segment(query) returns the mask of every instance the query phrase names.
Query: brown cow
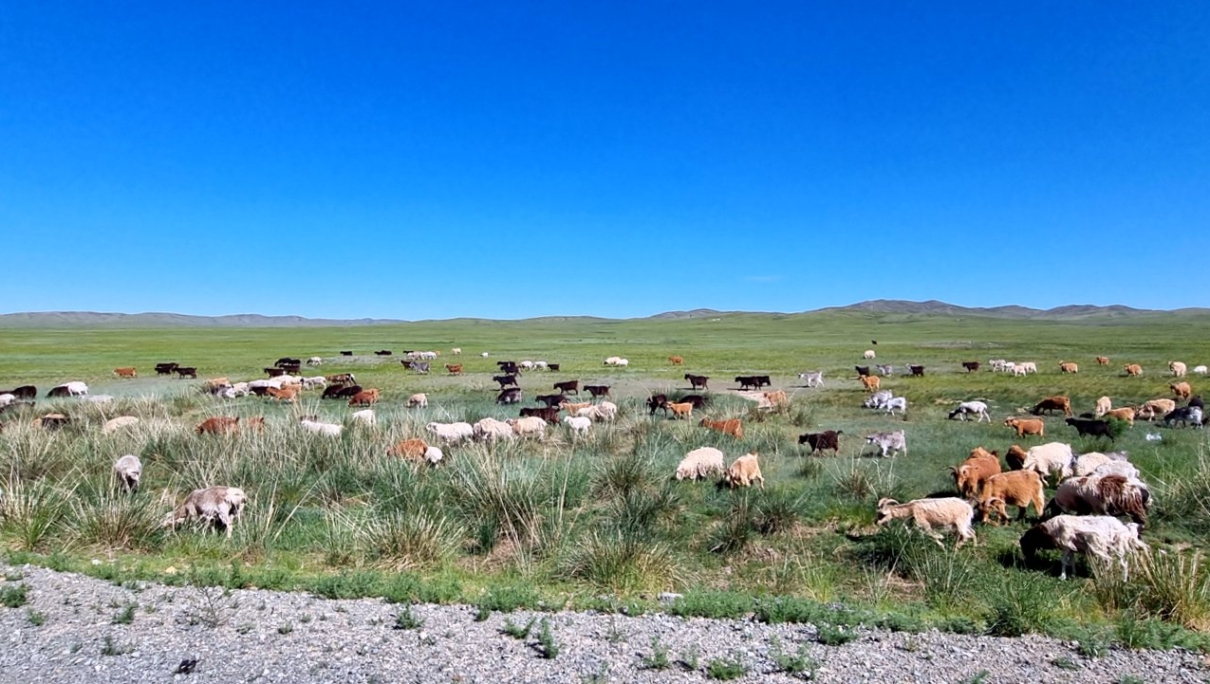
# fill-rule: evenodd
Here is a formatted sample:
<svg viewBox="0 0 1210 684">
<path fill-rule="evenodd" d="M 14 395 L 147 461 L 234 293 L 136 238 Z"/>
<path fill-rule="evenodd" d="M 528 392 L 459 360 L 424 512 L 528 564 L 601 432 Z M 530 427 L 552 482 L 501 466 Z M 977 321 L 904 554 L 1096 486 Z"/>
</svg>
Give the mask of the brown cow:
<svg viewBox="0 0 1210 684">
<path fill-rule="evenodd" d="M 133 367 L 122 367 L 120 368 L 114 368 L 113 373 L 117 376 L 123 378 L 133 378 L 137 377 L 137 370 Z"/>
</svg>

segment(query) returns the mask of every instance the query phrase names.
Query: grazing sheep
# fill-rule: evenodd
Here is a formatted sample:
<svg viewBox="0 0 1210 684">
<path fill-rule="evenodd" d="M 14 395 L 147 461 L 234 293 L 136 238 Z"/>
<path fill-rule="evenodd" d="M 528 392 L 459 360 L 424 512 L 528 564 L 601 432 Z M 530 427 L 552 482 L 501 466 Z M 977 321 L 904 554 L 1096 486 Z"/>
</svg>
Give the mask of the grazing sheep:
<svg viewBox="0 0 1210 684">
<path fill-rule="evenodd" d="M 990 423 L 991 421 L 988 412 L 988 405 L 982 401 L 969 401 L 960 403 L 953 411 L 948 414 L 948 418 L 951 419 L 958 417 L 965 422 L 967 415 L 977 415 L 977 423 L 985 420 Z"/>
<path fill-rule="evenodd" d="M 140 484 L 142 467 L 141 462 L 137 456 L 129 454 L 121 457 L 114 463 L 114 472 L 118 480 L 124 484 L 129 491 L 137 491 Z"/>
<path fill-rule="evenodd" d="M 47 398 L 61 397 L 80 396 L 87 395 L 88 391 L 88 387 L 86 383 L 79 381 L 71 381 L 57 386 L 48 391 Z"/>
<path fill-rule="evenodd" d="M 232 525 L 239 516 L 248 499 L 243 490 L 235 487 L 214 486 L 195 490 L 188 495 L 182 504 L 166 517 L 162 525 L 164 527 L 174 527 L 182 522 L 193 519 L 208 521 L 211 525 L 225 528 L 227 538 L 231 536 Z"/>
<path fill-rule="evenodd" d="M 866 350 L 863 354 L 863 358 L 867 360 L 874 359 L 876 358 L 876 354 L 874 350 Z"/>
<path fill-rule="evenodd" d="M 1140 419 L 1149 420 L 1153 420 L 1157 417 L 1161 417 L 1173 411 L 1176 407 L 1176 403 L 1173 399 L 1161 398 L 1151 400 L 1145 403 L 1136 409 L 1136 417 Z"/>
<path fill-rule="evenodd" d="M 471 424 L 465 422 L 445 423 L 431 422 L 426 425 L 426 431 L 434 435 L 445 444 L 456 444 L 462 441 L 470 439 L 474 437 L 474 429 Z"/>
<path fill-rule="evenodd" d="M 1041 516 L 1044 506 L 1043 485 L 1042 478 L 1033 469 L 1007 472 L 992 476 L 986 480 L 981 491 L 978 504 L 982 522 L 988 522 L 993 515 L 1006 521 L 1008 517 L 1006 510 L 1006 505 L 1013 505 L 1019 508 L 1017 520 L 1024 519 L 1028 505 L 1033 504 L 1036 513 Z"/>
<path fill-rule="evenodd" d="M 305 430 L 312 433 L 332 437 L 341 437 L 344 427 L 338 424 L 326 423 L 307 417 L 300 418 L 300 426 Z"/>
<path fill-rule="evenodd" d="M 733 489 L 738 486 L 747 487 L 759 480 L 760 486 L 764 490 L 765 483 L 758 462 L 758 453 L 749 453 L 737 458 L 726 471 L 720 485 L 724 484 Z"/>
<path fill-rule="evenodd" d="M 119 416 L 105 422 L 102 428 L 102 434 L 111 434 L 121 428 L 134 425 L 140 422 L 139 418 L 132 416 Z"/>
<path fill-rule="evenodd" d="M 933 499 L 917 499 L 901 505 L 895 500 L 886 498 L 879 500 L 877 507 L 877 525 L 885 525 L 894 519 L 911 518 L 919 529 L 932 538 L 938 545 L 942 547 L 941 534 L 932 530 L 934 526 L 953 529 L 958 536 L 955 548 L 960 547 L 966 540 L 976 540 L 972 525 L 974 510 L 970 504 L 956 497 L 948 497 Z"/>
<path fill-rule="evenodd" d="M 493 418 L 489 417 L 485 417 L 472 425 L 472 429 L 474 438 L 479 441 L 494 442 L 501 440 L 510 440 L 515 438 L 516 434 L 511 423 Z"/>
<path fill-rule="evenodd" d="M 309 366 L 320 366 L 323 362 L 322 357 L 314 356 L 307 359 L 306 364 Z"/>
<path fill-rule="evenodd" d="M 576 436 L 586 436 L 591 426 L 592 422 L 590 418 L 579 416 L 566 416 L 562 420 Z"/>
<path fill-rule="evenodd" d="M 1201 375 L 1207 375 L 1208 370 L 1206 365 L 1197 365 L 1192 370 L 1193 373 Z"/>
<path fill-rule="evenodd" d="M 1018 438 L 1027 435 L 1036 435 L 1040 437 L 1044 437 L 1044 422 L 1039 419 L 1026 419 L 1011 417 L 1005 420 L 1004 425 L 1014 429 L 1017 433 Z"/>
<path fill-rule="evenodd" d="M 1002 469 L 996 452 L 988 452 L 980 447 L 973 451 L 970 457 L 957 466 L 951 467 L 951 471 L 957 489 L 964 498 L 975 499 L 979 495 L 986 480 L 993 476 L 1001 473 Z"/>
<path fill-rule="evenodd" d="M 1174 377 L 1184 377 L 1186 374 L 1187 368 L 1185 363 L 1177 361 L 1170 361 L 1168 365 L 1169 370 L 1171 371 Z"/>
<path fill-rule="evenodd" d="M 376 425 L 376 416 L 373 409 L 362 409 L 351 414 L 351 420 L 355 423 L 367 426 L 372 426 Z"/>
<path fill-rule="evenodd" d="M 1027 376 L 1028 372 L 1027 367 L 1022 364 L 1013 364 L 1011 363 L 1006 365 L 1010 367 L 1010 369 L 1015 377 L 1022 377 Z"/>
<path fill-rule="evenodd" d="M 1045 480 L 1053 474 L 1058 476 L 1058 480 L 1072 475 L 1074 464 L 1074 456 L 1070 445 L 1059 442 L 1052 442 L 1032 447 L 1028 451 L 1024 451 L 1017 445 L 1011 445 L 1005 459 L 1011 464 L 1020 463 L 1019 469 L 1032 471 L 1037 473 Z"/>
<path fill-rule="evenodd" d="M 16 400 L 16 395 L 7 392 L 0 394 L 0 407 L 6 407 L 12 405 Z"/>
<path fill-rule="evenodd" d="M 306 377 L 302 378 L 302 386 L 304 390 L 315 389 L 325 389 L 327 385 L 327 379 L 323 376 L 314 376 L 310 377 Z"/>
<path fill-rule="evenodd" d="M 545 420 L 539 417 L 521 417 L 507 420 L 506 423 L 511 426 L 516 435 L 522 438 L 535 436 L 539 439 L 544 438 L 547 424 Z"/>
<path fill-rule="evenodd" d="M 890 452 L 898 452 L 907 453 L 905 431 L 902 430 L 891 432 L 878 432 L 870 434 L 866 438 L 866 443 L 878 446 L 881 457 L 886 457 L 893 454 Z"/>
<path fill-rule="evenodd" d="M 675 477 L 677 481 L 687 479 L 696 480 L 724 474 L 726 469 L 723 452 L 717 448 L 709 447 L 701 447 L 687 453 L 676 469 Z"/>
<path fill-rule="evenodd" d="M 677 355 L 673 355 L 668 357 L 668 361 L 673 365 L 683 365 L 684 361 L 683 357 Z"/>
<path fill-rule="evenodd" d="M 416 393 L 409 397 L 406 403 L 407 408 L 427 408 L 428 404 L 427 394 L 423 393 Z"/>
<path fill-rule="evenodd" d="M 1063 512 L 1081 515 L 1107 515 L 1114 516 L 1127 515 L 1142 528 L 1147 523 L 1147 509 L 1150 504 L 1150 493 L 1147 485 L 1140 480 L 1116 474 L 1094 475 L 1068 478 L 1060 484 L 1047 509 L 1048 515 Z"/>
<path fill-rule="evenodd" d="M 1068 374 L 1078 374 L 1078 364 L 1072 362 L 1068 362 L 1060 361 L 1059 366 L 1061 373 Z"/>
<path fill-rule="evenodd" d="M 1105 415 L 1108 411 L 1112 410 L 1112 403 L 1110 397 L 1106 396 L 1102 396 L 1097 400 L 1093 416 L 1099 418 Z"/>
<path fill-rule="evenodd" d="M 1020 546 L 1027 562 L 1034 563 L 1038 550 L 1053 548 L 1063 550 L 1060 579 L 1066 580 L 1068 566 L 1074 567 L 1073 557 L 1076 552 L 1091 555 L 1106 563 L 1110 563 L 1115 555 L 1122 569 L 1124 581 L 1128 579 L 1128 568 L 1127 555 L 1139 551 L 1147 552 L 1148 548 L 1139 538 L 1139 527 L 1136 523 L 1124 524 L 1111 516 L 1086 516 L 1060 515 L 1038 524 L 1026 532 L 1020 539 Z"/>
</svg>

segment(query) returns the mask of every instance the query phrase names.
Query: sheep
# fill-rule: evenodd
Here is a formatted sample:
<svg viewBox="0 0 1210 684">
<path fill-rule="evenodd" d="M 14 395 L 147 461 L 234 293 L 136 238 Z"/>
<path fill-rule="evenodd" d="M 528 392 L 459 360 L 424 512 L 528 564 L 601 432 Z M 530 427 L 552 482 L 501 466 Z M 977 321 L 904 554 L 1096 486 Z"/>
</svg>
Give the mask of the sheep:
<svg viewBox="0 0 1210 684">
<path fill-rule="evenodd" d="M 300 418 L 300 426 L 305 430 L 312 433 L 332 437 L 340 437 L 344 429 L 343 425 L 321 422 L 310 417 Z"/>
<path fill-rule="evenodd" d="M 440 448 L 433 446 L 428 446 L 424 452 L 423 461 L 432 466 L 436 466 L 443 460 L 444 456 L 443 452 Z"/>
<path fill-rule="evenodd" d="M 1138 480 L 1140 477 L 1140 471 L 1132 464 L 1125 460 L 1113 460 L 1114 456 L 1117 456 L 1121 454 L 1107 454 L 1111 460 L 1098 466 L 1089 476 L 1098 477 L 1103 477 L 1109 475 L 1118 475 L 1127 478 L 1127 480 Z"/>
<path fill-rule="evenodd" d="M 1207 375 L 1208 370 L 1206 365 L 1197 365 L 1192 370 L 1193 373 L 1201 375 Z"/>
<path fill-rule="evenodd" d="M 702 447 L 688 452 L 677 467 L 675 477 L 678 481 L 686 479 L 696 480 L 721 475 L 726 471 L 723 452 L 717 448 L 709 447 Z"/>
<path fill-rule="evenodd" d="M 1097 400 L 1094 412 L 1094 417 L 1100 418 L 1112 409 L 1112 403 L 1110 397 L 1106 396 L 1102 396 Z"/>
<path fill-rule="evenodd" d="M 7 392 L 3 393 L 0 393 L 0 408 L 7 407 L 15 403 L 16 401 L 16 395 L 12 393 Z"/>
<path fill-rule="evenodd" d="M 513 426 L 510 422 L 502 421 L 490 417 L 486 417 L 473 424 L 472 429 L 474 438 L 479 441 L 494 442 L 504 439 L 509 440 L 514 439 L 516 436 Z"/>
<path fill-rule="evenodd" d="M 128 454 L 119 458 L 114 465 L 114 472 L 117 479 L 121 482 L 131 491 L 137 491 L 139 487 L 140 483 L 142 467 L 141 462 L 138 457 L 132 454 Z"/>
<path fill-rule="evenodd" d="M 427 408 L 428 404 L 428 399 L 426 393 L 416 393 L 409 397 L 406 403 L 407 408 Z"/>
<path fill-rule="evenodd" d="M 607 421 L 613 421 L 618 412 L 618 406 L 612 402 L 605 400 L 596 405 L 602 420 Z"/>
<path fill-rule="evenodd" d="M 1076 457 L 1073 468 L 1073 474 L 1078 477 L 1082 477 L 1090 475 L 1094 472 L 1101 466 L 1111 462 L 1110 457 L 1103 453 L 1099 452 L 1089 452 Z"/>
<path fill-rule="evenodd" d="M 1019 509 L 1017 520 L 1024 519 L 1028 505 L 1033 504 L 1036 514 L 1041 515 L 1044 505 L 1043 487 L 1042 478 L 1033 470 L 1008 471 L 989 477 L 984 483 L 978 502 L 982 522 L 988 522 L 993 514 L 1007 521 L 1006 505 L 1016 505 Z"/>
<path fill-rule="evenodd" d="M 1127 364 L 1122 368 L 1124 368 L 1126 375 L 1130 377 L 1141 377 L 1142 373 L 1142 367 L 1138 364 Z"/>
<path fill-rule="evenodd" d="M 1011 366 L 1009 368 L 1015 377 L 1025 377 L 1028 373 L 1027 369 L 1024 365 L 1012 364 L 1011 363 L 1006 365 L 1006 367 Z"/>
<path fill-rule="evenodd" d="M 1014 444 L 1010 448 L 1006 458 L 1010 463 L 1020 462 L 1020 470 L 1030 470 L 1036 472 L 1045 480 L 1052 474 L 1058 474 L 1060 479 L 1071 476 L 1074 465 L 1074 456 L 1070 445 L 1059 442 L 1052 442 L 1032 447 L 1027 451 L 1023 451 L 1020 447 Z"/>
<path fill-rule="evenodd" d="M 1187 382 L 1181 382 L 1179 383 L 1174 383 L 1169 385 L 1170 389 L 1176 397 L 1183 400 L 1188 399 L 1192 394 L 1192 390 L 1190 384 Z"/>
<path fill-rule="evenodd" d="M 748 453 L 736 459 L 727 470 L 720 485 L 724 484 L 733 489 L 738 486 L 747 487 L 757 480 L 760 484 L 760 488 L 764 489 L 765 485 L 764 479 L 761 473 L 758 461 L 758 453 Z"/>
<path fill-rule="evenodd" d="M 309 366 L 321 366 L 323 362 L 322 357 L 314 356 L 307 359 L 306 364 Z"/>
<path fill-rule="evenodd" d="M 1059 366 L 1061 373 L 1068 374 L 1078 374 L 1078 364 L 1073 362 L 1068 362 L 1060 361 Z"/>
<path fill-rule="evenodd" d="M 961 403 L 952 411 L 947 415 L 950 420 L 957 417 L 966 422 L 966 415 L 977 415 L 977 423 L 986 420 L 990 423 L 991 421 L 988 412 L 988 405 L 982 401 L 969 401 Z"/>
<path fill-rule="evenodd" d="M 164 519 L 162 526 L 175 528 L 180 523 L 192 519 L 204 520 L 215 526 L 220 526 L 226 530 L 226 536 L 230 538 L 233 523 L 239 516 L 248 499 L 243 490 L 236 487 L 214 486 L 195 490 L 186 496 L 186 500 Z"/>
<path fill-rule="evenodd" d="M 327 379 L 323 376 L 314 376 L 310 377 L 304 377 L 302 380 L 303 389 L 325 389 L 327 385 Z"/>
<path fill-rule="evenodd" d="M 372 426 L 376 425 L 376 416 L 373 409 L 362 409 L 351 414 L 351 420 L 355 423 L 361 424 L 367 426 Z"/>
<path fill-rule="evenodd" d="M 1186 375 L 1187 367 L 1185 363 L 1177 361 L 1170 361 L 1168 365 L 1169 370 L 1171 371 L 1174 377 L 1183 377 Z"/>
<path fill-rule="evenodd" d="M 63 414 L 57 413 L 49 413 L 33 420 L 32 425 L 36 428 L 40 428 L 46 430 L 56 430 L 67 425 L 71 422 L 69 417 Z"/>
<path fill-rule="evenodd" d="M 1162 417 L 1176 408 L 1176 403 L 1173 399 L 1160 398 L 1147 401 L 1136 409 L 1136 417 L 1145 420 L 1153 420 L 1157 417 Z"/>
<path fill-rule="evenodd" d="M 886 413 L 893 415 L 895 410 L 897 409 L 906 414 L 907 406 L 907 401 L 905 397 L 893 397 L 882 406 Z"/>
<path fill-rule="evenodd" d="M 582 409 L 592 406 L 594 405 L 590 402 L 578 402 L 576 403 L 564 401 L 559 404 L 559 408 L 566 411 L 570 414 L 575 414 Z"/>
<path fill-rule="evenodd" d="M 579 416 L 564 416 L 563 423 L 567 425 L 570 430 L 577 436 L 586 436 L 591 426 L 592 422 L 590 418 Z"/>
<path fill-rule="evenodd" d="M 83 396 L 88 394 L 88 387 L 86 383 L 79 381 L 71 381 L 57 386 L 53 388 L 48 392 L 47 397 Z"/>
<path fill-rule="evenodd" d="M 1036 362 L 1021 362 L 1016 365 L 1023 368 L 1030 373 L 1037 373 L 1037 369 Z"/>
<path fill-rule="evenodd" d="M 1040 419 L 1027 419 L 1011 417 L 1004 420 L 1004 425 L 1014 429 L 1017 433 L 1018 438 L 1027 435 L 1036 435 L 1040 437 L 1044 437 L 1044 422 Z"/>
<path fill-rule="evenodd" d="M 434 435 L 445 444 L 456 444 L 467 439 L 471 439 L 474 435 L 474 430 L 471 424 L 465 422 L 445 423 L 431 422 L 426 425 L 426 431 Z"/>
<path fill-rule="evenodd" d="M 521 417 L 507 420 L 506 423 L 511 426 L 516 435 L 523 438 L 531 436 L 535 436 L 539 439 L 545 438 L 546 421 L 539 417 Z"/>
<path fill-rule="evenodd" d="M 876 358 L 876 354 L 874 350 L 870 349 L 863 352 L 863 358 L 867 360 L 874 359 Z"/>
<path fill-rule="evenodd" d="M 1066 580 L 1068 565 L 1074 567 L 1073 557 L 1076 552 L 1091 555 L 1106 563 L 1112 562 L 1111 556 L 1116 556 L 1122 569 L 1124 581 L 1128 579 L 1128 568 L 1127 555 L 1138 551 L 1147 552 L 1149 547 L 1139 539 L 1139 526 L 1135 523 L 1124 524 L 1115 518 L 1108 516 L 1086 516 L 1060 515 L 1038 524 L 1028 530 L 1019 541 L 1026 562 L 1034 563 L 1038 549 L 1055 548 L 1063 551 L 1060 579 Z"/>
<path fill-rule="evenodd" d="M 955 547 L 960 547 L 967 539 L 977 541 L 972 525 L 974 510 L 970 504 L 956 497 L 948 497 L 933 499 L 917 499 L 901 505 L 893 499 L 883 498 L 877 504 L 877 524 L 881 526 L 900 518 L 911 518 L 919 529 L 932 538 L 939 546 L 943 546 L 941 539 L 941 534 L 933 531 L 934 526 L 953 529 L 959 537 Z"/>
<path fill-rule="evenodd" d="M 111 434 L 121 428 L 137 424 L 141 421 L 139 418 L 132 416 L 119 416 L 105 422 L 102 428 L 102 434 Z"/>
<path fill-rule="evenodd" d="M 617 406 L 611 402 L 605 401 L 598 405 L 594 405 L 590 404 L 576 410 L 573 415 L 589 418 L 594 421 L 612 421 L 616 415 L 617 411 Z M 675 407 L 680 406 L 685 406 L 685 404 L 668 404 L 673 408 L 674 414 L 679 415 Z M 687 404 L 691 408 L 693 404 Z"/>
<path fill-rule="evenodd" d="M 951 467 L 951 471 L 957 489 L 964 498 L 973 499 L 977 497 L 987 479 L 1002 472 L 1001 465 L 996 452 L 989 452 L 977 447 L 966 460 L 957 466 Z"/>
<path fill-rule="evenodd" d="M 462 353 L 462 349 L 459 347 L 453 347 L 450 352 L 454 355 L 459 355 Z"/>
<path fill-rule="evenodd" d="M 880 378 L 877 376 L 870 376 L 860 376 L 860 380 L 865 390 L 870 392 L 874 392 L 880 388 Z"/>
<path fill-rule="evenodd" d="M 879 372 L 884 376 L 892 376 L 894 371 L 893 365 L 885 364 L 877 364 L 876 367 Z"/>
<path fill-rule="evenodd" d="M 1081 515 L 1127 515 L 1142 528 L 1146 526 L 1150 495 L 1147 485 L 1140 480 L 1117 474 L 1095 475 L 1068 478 L 1060 484 L 1046 511 L 1051 514 L 1063 512 Z"/>
</svg>

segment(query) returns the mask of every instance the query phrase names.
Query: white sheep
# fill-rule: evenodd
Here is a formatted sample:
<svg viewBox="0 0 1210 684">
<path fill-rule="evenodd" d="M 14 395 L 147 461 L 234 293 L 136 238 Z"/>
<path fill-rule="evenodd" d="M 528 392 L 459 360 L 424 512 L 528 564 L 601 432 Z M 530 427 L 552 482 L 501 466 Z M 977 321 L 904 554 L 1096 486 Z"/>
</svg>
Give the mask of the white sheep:
<svg viewBox="0 0 1210 684">
<path fill-rule="evenodd" d="M 428 399 L 426 393 L 417 393 L 410 396 L 405 405 L 409 408 L 427 408 L 428 404 Z"/>
<path fill-rule="evenodd" d="M 930 536 L 941 547 L 941 534 L 933 531 L 933 526 L 953 528 L 959 537 L 955 548 L 961 546 L 968 539 L 977 541 L 972 525 L 974 510 L 970 503 L 956 497 L 946 497 L 933 499 L 917 499 L 902 505 L 892 499 L 881 499 L 877 505 L 878 516 L 877 525 L 884 525 L 894 519 L 903 518 L 912 518 L 918 528 Z"/>
<path fill-rule="evenodd" d="M 542 418 L 530 416 L 506 420 L 507 424 L 511 426 L 516 435 L 520 437 L 537 436 L 540 440 L 545 436 L 546 422 Z"/>
<path fill-rule="evenodd" d="M 327 379 L 323 376 L 314 376 L 312 377 L 304 377 L 302 380 L 303 389 L 324 389 L 327 385 Z"/>
<path fill-rule="evenodd" d="M 309 366 L 321 366 L 323 361 L 322 358 L 317 356 L 309 357 L 306 363 Z"/>
<path fill-rule="evenodd" d="M 231 536 L 232 525 L 239 516 L 248 499 L 242 489 L 234 487 L 214 486 L 192 491 L 186 498 L 183 503 L 165 518 L 162 527 L 174 527 L 180 523 L 192 519 L 204 520 L 214 525 L 219 525 L 225 529 L 227 537 Z"/>
<path fill-rule="evenodd" d="M 1020 469 L 1036 471 L 1045 482 L 1052 474 L 1058 474 L 1060 479 L 1072 476 L 1075 459 L 1070 445 L 1059 442 L 1053 442 L 1032 447 L 1027 451 L 1023 451 L 1015 445 L 1010 448 L 1006 457 L 1010 459 L 1015 455 L 1019 457 L 1023 455 Z"/>
<path fill-rule="evenodd" d="M 139 489 L 142 467 L 140 459 L 136 455 L 129 454 L 121 457 L 114 463 L 114 471 L 117 479 L 125 485 L 127 489 L 133 491 Z"/>
<path fill-rule="evenodd" d="M 991 422 L 988 412 L 988 406 L 985 402 L 974 400 L 960 403 L 955 409 L 948 414 L 949 420 L 957 417 L 966 422 L 966 415 L 977 415 L 977 423 L 986 420 Z"/>
<path fill-rule="evenodd" d="M 486 417 L 473 424 L 472 429 L 474 438 L 479 441 L 494 442 L 504 439 L 509 441 L 517 436 L 510 422 L 502 421 L 490 417 Z"/>
<path fill-rule="evenodd" d="M 694 480 L 720 476 L 724 473 L 726 469 L 723 452 L 717 448 L 709 447 L 701 447 L 687 453 L 676 469 L 675 478 L 679 480 L 690 479 Z"/>
<path fill-rule="evenodd" d="M 358 423 L 367 426 L 372 426 L 376 425 L 376 416 L 373 409 L 362 409 L 351 414 L 351 419 L 354 423 Z"/>
<path fill-rule="evenodd" d="M 565 416 L 562 421 L 578 436 L 586 436 L 592 424 L 592 419 L 581 416 Z"/>
<path fill-rule="evenodd" d="M 1035 525 L 1020 538 L 1020 545 L 1027 561 L 1033 562 L 1039 549 L 1056 548 L 1063 551 L 1061 566 L 1061 579 L 1066 579 L 1068 565 L 1074 567 L 1073 559 L 1075 552 L 1091 555 L 1106 563 L 1116 557 L 1122 569 L 1124 579 L 1128 579 L 1128 555 L 1140 551 L 1146 552 L 1149 547 L 1139 539 L 1139 525 L 1133 522 L 1126 524 L 1110 516 L 1095 515 L 1089 516 L 1060 515 Z"/>
<path fill-rule="evenodd" d="M 1205 375 L 1209 372 L 1206 365 L 1196 365 L 1192 370 L 1193 374 Z"/>
<path fill-rule="evenodd" d="M 428 446 L 425 451 L 424 458 L 425 462 L 436 467 L 444 458 L 444 454 L 440 448 L 433 446 Z"/>
<path fill-rule="evenodd" d="M 459 355 L 462 353 L 462 349 L 459 347 L 454 347 L 450 350 L 453 355 Z"/>
<path fill-rule="evenodd" d="M 867 360 L 875 359 L 876 355 L 875 351 L 871 349 L 867 349 L 863 354 L 863 358 Z"/>
<path fill-rule="evenodd" d="M 141 421 L 139 418 L 132 416 L 119 416 L 105 422 L 102 428 L 102 434 L 111 434 L 119 429 L 137 424 Z"/>
<path fill-rule="evenodd" d="M 426 431 L 435 436 L 446 444 L 455 444 L 473 438 L 474 434 L 474 430 L 471 424 L 465 422 L 445 423 L 431 422 L 426 425 Z"/>
<path fill-rule="evenodd" d="M 4 393 L 0 395 L 0 407 L 8 406 L 16 401 L 16 396 L 11 393 Z"/>
<path fill-rule="evenodd" d="M 304 417 L 300 419 L 300 425 L 303 429 L 313 433 L 331 437 L 341 437 L 344 427 L 338 424 L 326 423 Z"/>
</svg>

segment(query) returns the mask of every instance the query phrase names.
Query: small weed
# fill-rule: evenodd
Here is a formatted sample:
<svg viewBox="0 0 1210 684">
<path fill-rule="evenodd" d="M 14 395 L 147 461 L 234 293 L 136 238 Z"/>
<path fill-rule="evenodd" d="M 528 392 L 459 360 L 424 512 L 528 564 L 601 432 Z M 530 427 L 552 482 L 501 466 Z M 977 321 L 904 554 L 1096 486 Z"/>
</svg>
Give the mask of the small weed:
<svg viewBox="0 0 1210 684">
<path fill-rule="evenodd" d="M 1141 678 L 1133 675 L 1123 674 L 1116 680 L 1118 684 L 1144 684 L 1144 680 Z"/>
<path fill-rule="evenodd" d="M 540 648 L 540 652 L 543 658 L 552 660 L 557 658 L 562 647 L 554 638 L 548 618 L 542 618 L 540 625 L 540 630 L 538 636 L 538 643 Z"/>
<path fill-rule="evenodd" d="M 394 626 L 395 630 L 412 630 L 421 628 L 424 624 L 424 620 L 415 616 L 410 607 L 405 608 L 397 614 Z"/>
<path fill-rule="evenodd" d="M 116 643 L 112 637 L 108 635 L 104 637 L 104 643 L 100 652 L 102 656 L 118 656 L 123 655 L 128 651 L 123 647 Z"/>
<path fill-rule="evenodd" d="M 119 625 L 128 625 L 132 623 L 134 618 L 135 612 L 137 607 L 135 603 L 129 603 L 114 615 L 112 619 L 112 624 Z"/>
<path fill-rule="evenodd" d="M 650 655 L 644 657 L 642 662 L 645 669 L 658 670 L 666 670 L 671 665 L 668 656 L 669 649 L 660 643 L 658 635 L 652 638 L 651 647 L 652 651 Z"/>
<path fill-rule="evenodd" d="M 309 613 L 305 613 L 299 617 L 299 621 L 305 624 L 310 622 L 314 619 Z"/>
<path fill-rule="evenodd" d="M 291 623 L 286 623 L 280 626 L 279 626 L 277 630 L 279 634 L 287 635 L 293 632 L 294 628 Z"/>
<path fill-rule="evenodd" d="M 988 678 L 991 674 L 986 670 L 982 670 L 977 673 L 967 678 L 960 680 L 959 684 L 986 684 Z"/>
<path fill-rule="evenodd" d="M 810 679 L 814 679 L 814 674 L 819 664 L 816 660 L 810 657 L 806 644 L 800 644 L 797 652 L 792 655 L 785 652 L 779 640 L 775 637 L 771 640 L 770 657 L 777 666 L 777 671 L 795 675 L 806 675 Z"/>
<path fill-rule="evenodd" d="M 818 626 L 817 639 L 819 643 L 830 646 L 839 646 L 850 642 L 856 639 L 858 635 L 852 628 L 846 630 L 843 626 L 837 626 L 826 624 L 822 624 Z"/>
<path fill-rule="evenodd" d="M 1076 670 L 1080 669 L 1079 665 L 1074 661 L 1067 657 L 1057 657 L 1051 661 L 1051 664 L 1060 669 L 1069 670 Z"/>
<path fill-rule="evenodd" d="M 244 635 L 250 633 L 256 626 L 252 623 L 243 623 L 236 628 L 237 633 Z"/>
<path fill-rule="evenodd" d="M 732 654 L 731 658 L 725 658 L 715 659 L 708 662 L 706 668 L 706 674 L 708 678 L 723 681 L 729 681 L 741 677 L 747 673 L 748 669 L 743 663 L 738 654 Z"/>
<path fill-rule="evenodd" d="M 27 587 L 24 583 L 13 586 L 0 587 L 0 605 L 9 608 L 15 608 L 23 606 L 28 602 L 27 593 Z"/>
<path fill-rule="evenodd" d="M 615 644 L 621 643 L 627 641 L 627 637 L 625 633 L 618 628 L 615 620 L 611 620 L 610 627 L 606 637 L 609 642 Z"/>
<path fill-rule="evenodd" d="M 700 658 L 700 654 L 696 646 L 690 648 L 687 652 L 683 653 L 679 661 L 686 669 L 694 671 L 698 670 L 700 666 L 699 660 Z"/>
<path fill-rule="evenodd" d="M 515 624 L 510 619 L 506 619 L 504 625 L 501 630 L 502 633 L 519 640 L 523 640 L 527 638 L 536 622 L 536 618 L 532 618 L 523 628 Z"/>
<path fill-rule="evenodd" d="M 27 613 L 29 623 L 36 627 L 42 626 L 45 622 L 45 614 L 37 611 L 28 610 Z"/>
</svg>

